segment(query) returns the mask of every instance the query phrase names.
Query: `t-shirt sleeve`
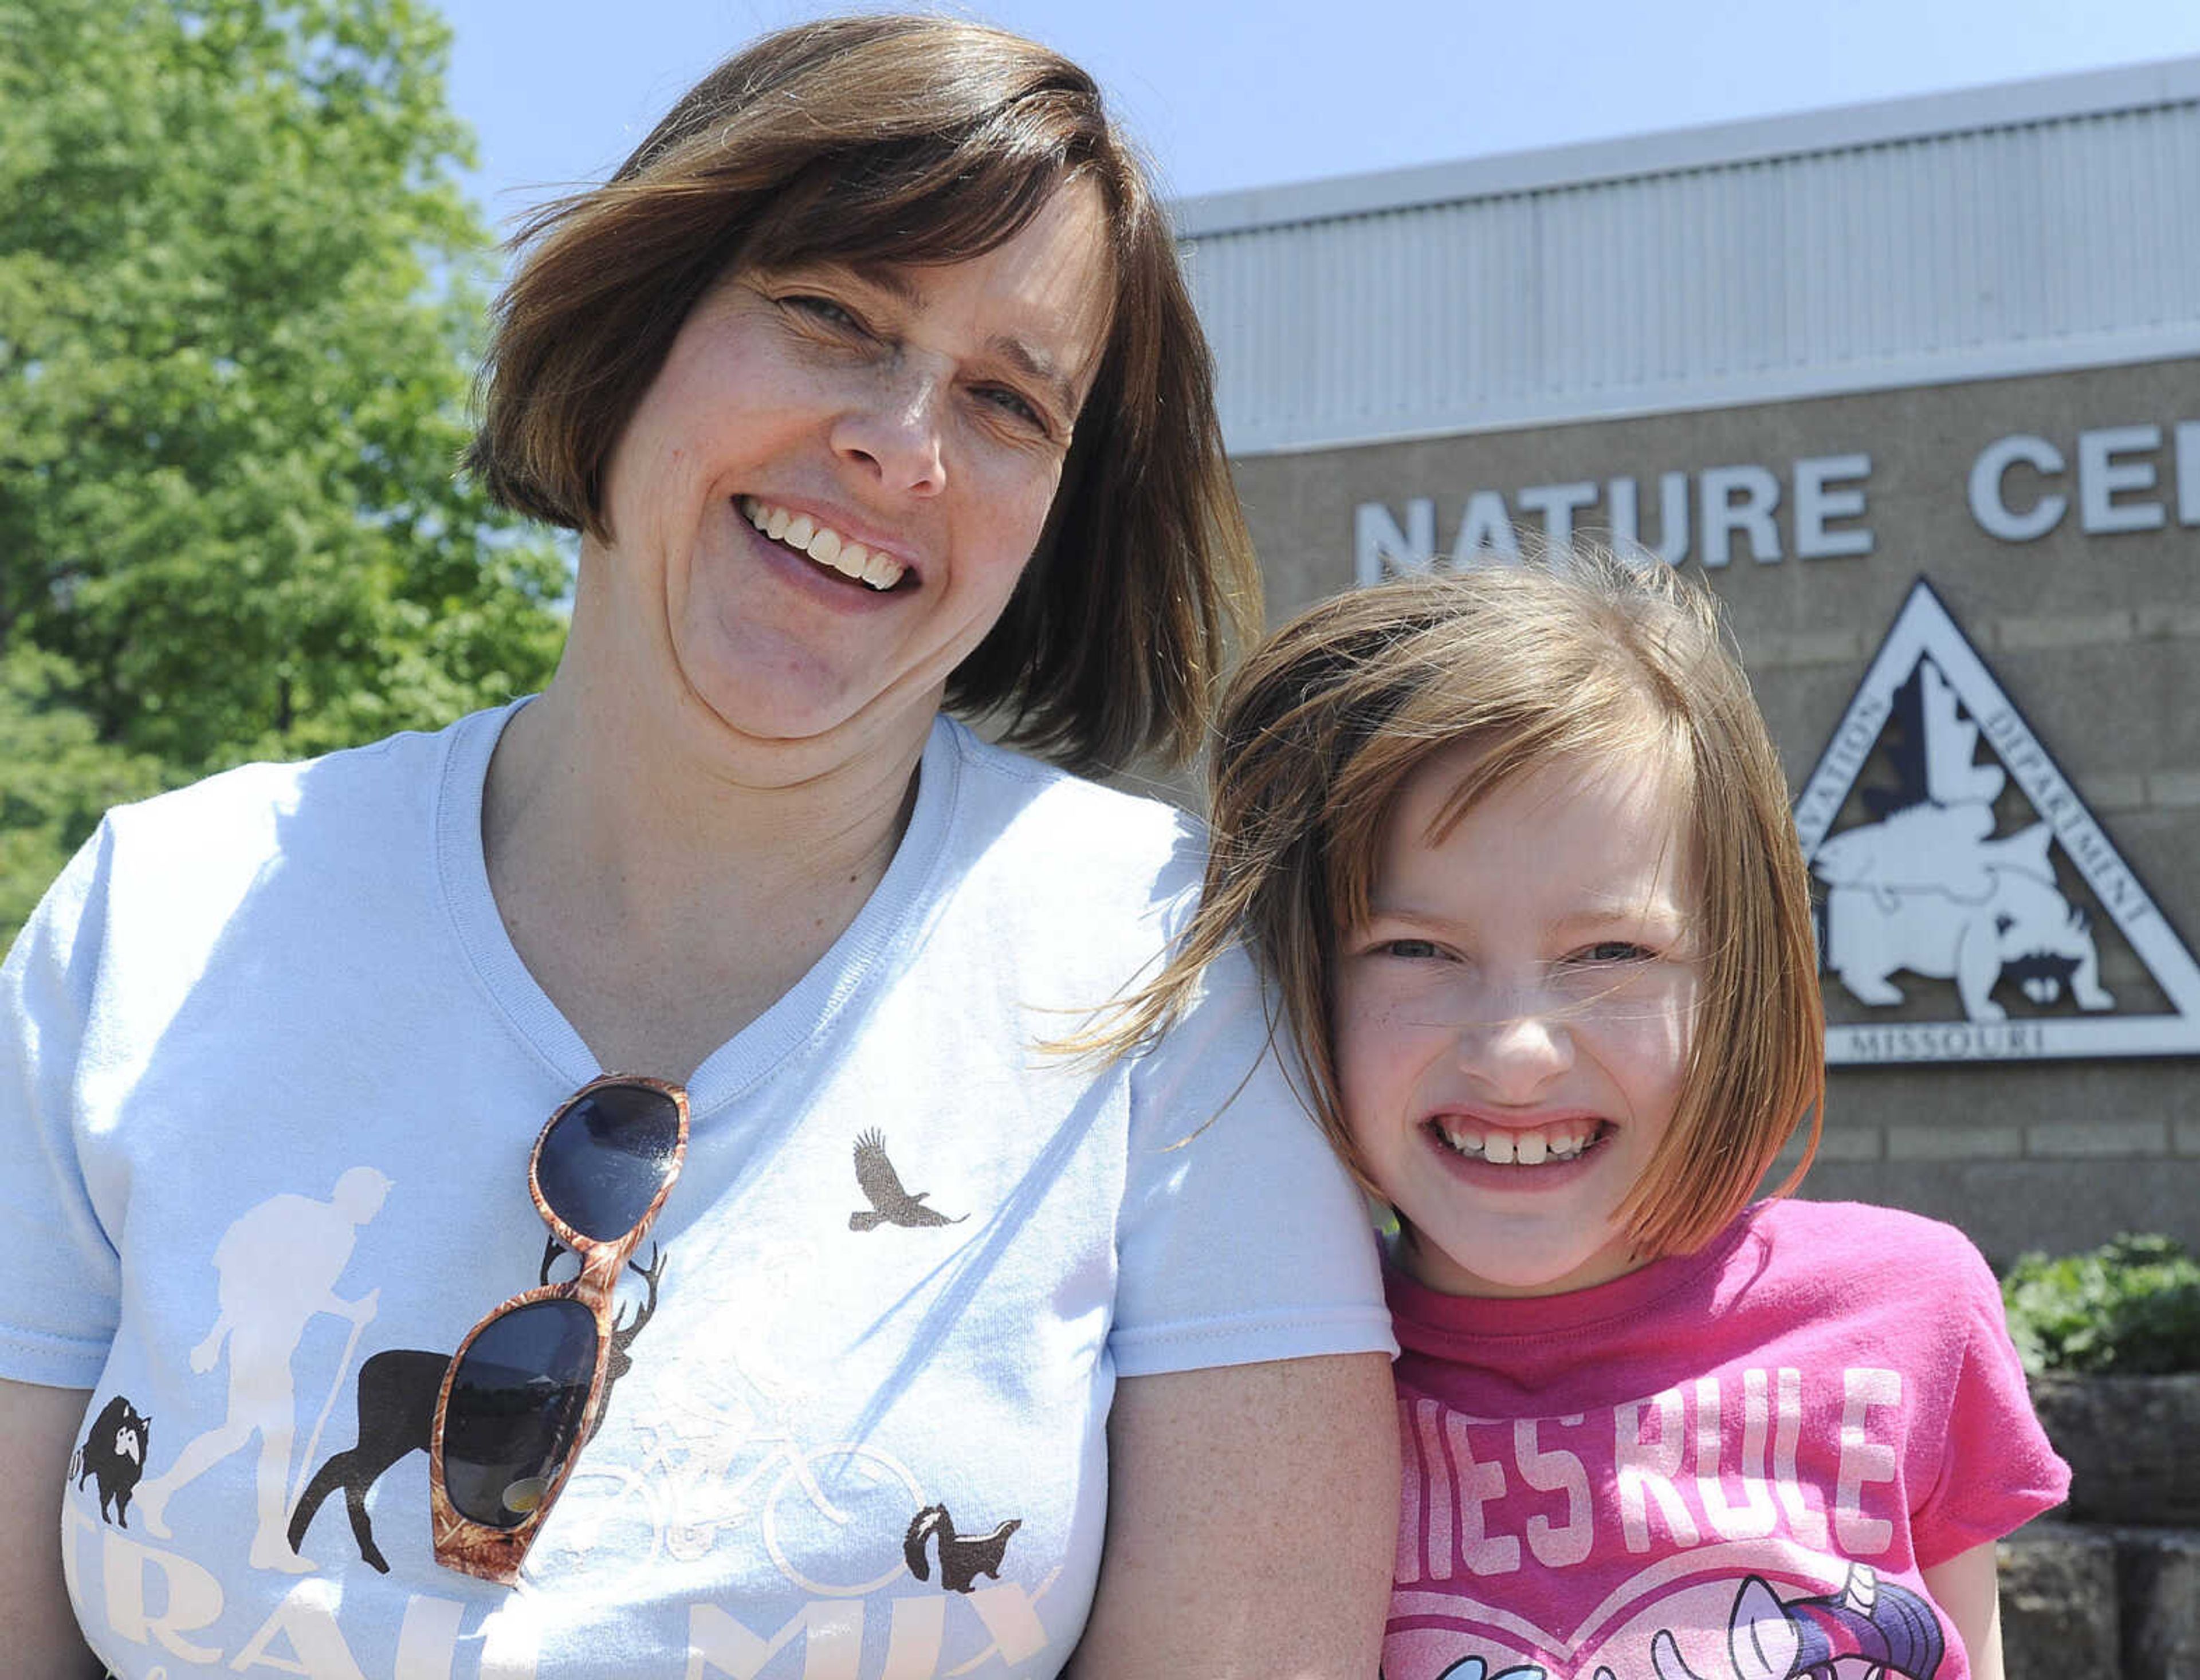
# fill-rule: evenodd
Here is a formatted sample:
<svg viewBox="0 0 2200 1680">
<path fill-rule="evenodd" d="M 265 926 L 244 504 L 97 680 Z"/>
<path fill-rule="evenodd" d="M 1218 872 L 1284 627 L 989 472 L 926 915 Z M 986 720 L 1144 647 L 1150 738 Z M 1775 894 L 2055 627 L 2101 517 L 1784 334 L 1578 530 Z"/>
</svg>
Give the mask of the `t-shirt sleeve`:
<svg viewBox="0 0 2200 1680">
<path fill-rule="evenodd" d="M 1939 1473 L 1912 1521 L 1913 1546 L 1918 1564 L 1928 1567 L 2003 1537 L 2067 1498 L 2070 1472 L 2055 1452 L 2033 1409 L 2018 1356 L 2008 1333 L 1998 1286 L 1981 1256 L 1964 1242 L 1951 1304 L 1951 1318 L 1962 1325 L 1964 1342 L 1948 1402 L 1945 1441 Z"/>
<path fill-rule="evenodd" d="M 1259 990 L 1249 962 L 1235 953 L 1213 966 L 1198 1003 L 1132 1069 L 1129 1156 L 1118 1240 L 1119 1280 L 1109 1346 L 1119 1375 L 1131 1376 L 1331 1353 L 1395 1350 L 1384 1302 L 1370 1210 L 1294 1089 L 1269 1036 Z"/>
<path fill-rule="evenodd" d="M 0 1377 L 49 1386 L 93 1387 L 105 1363 L 119 1315 L 120 1261 L 97 1213 L 83 1169 L 73 1122 L 76 1091 L 97 971 L 108 833 L 103 825 L 53 884 L 0 965 L 0 1254 L 6 1257 L 7 1287 L 0 1298 Z"/>
</svg>

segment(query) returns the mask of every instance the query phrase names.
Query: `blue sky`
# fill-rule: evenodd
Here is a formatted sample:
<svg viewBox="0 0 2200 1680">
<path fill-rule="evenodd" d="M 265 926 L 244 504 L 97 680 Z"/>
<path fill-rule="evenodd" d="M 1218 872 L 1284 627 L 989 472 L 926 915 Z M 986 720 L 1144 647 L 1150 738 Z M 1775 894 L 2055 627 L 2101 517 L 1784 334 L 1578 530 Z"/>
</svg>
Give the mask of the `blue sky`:
<svg viewBox="0 0 2200 1680">
<path fill-rule="evenodd" d="M 1204 193 L 1470 157 L 2200 53 L 2200 0 L 1513 0 L 1503 6 L 1480 0 L 998 0 L 952 9 L 1043 39 L 1092 69 L 1151 152 L 1172 194 Z M 454 28 L 452 97 L 480 136 L 482 162 L 473 189 L 500 225 L 565 184 L 601 178 L 681 91 L 728 52 L 759 32 L 833 8 L 793 0 L 443 0 Z"/>
</svg>

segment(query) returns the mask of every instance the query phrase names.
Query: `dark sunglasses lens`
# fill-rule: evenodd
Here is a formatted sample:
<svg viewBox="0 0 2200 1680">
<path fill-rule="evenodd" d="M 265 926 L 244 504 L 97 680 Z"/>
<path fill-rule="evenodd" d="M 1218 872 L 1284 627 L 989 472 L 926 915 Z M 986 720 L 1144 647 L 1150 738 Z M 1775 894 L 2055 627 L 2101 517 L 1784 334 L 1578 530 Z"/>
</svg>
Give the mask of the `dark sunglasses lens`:
<svg viewBox="0 0 2200 1680">
<path fill-rule="evenodd" d="M 536 1183 L 553 1214 L 582 1235 L 599 1241 L 615 1242 L 633 1231 L 673 1172 L 679 1139 L 679 1112 L 676 1102 L 664 1093 L 641 1085 L 607 1085 L 576 1099 L 541 1141 L 536 1164 Z"/>
<path fill-rule="evenodd" d="M 460 1358 L 445 1415 L 443 1455 L 446 1492 L 456 1510 L 474 1522 L 500 1528 L 514 1527 L 541 1505 L 573 1448 L 592 1383 L 599 1348 L 593 1314 L 576 1300 L 552 1298 L 520 1306 L 489 1322 Z"/>
</svg>

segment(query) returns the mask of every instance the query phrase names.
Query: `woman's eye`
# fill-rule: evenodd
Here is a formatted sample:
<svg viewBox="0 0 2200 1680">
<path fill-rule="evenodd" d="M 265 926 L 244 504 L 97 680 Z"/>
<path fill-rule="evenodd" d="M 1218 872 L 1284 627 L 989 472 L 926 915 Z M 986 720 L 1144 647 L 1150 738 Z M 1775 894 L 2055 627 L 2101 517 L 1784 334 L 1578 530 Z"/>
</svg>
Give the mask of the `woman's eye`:
<svg viewBox="0 0 2200 1680">
<path fill-rule="evenodd" d="M 782 306 L 808 318 L 817 324 L 841 332 L 852 334 L 864 332 L 864 324 L 844 306 L 830 299 L 817 295 L 796 294 L 780 299 Z"/>
<path fill-rule="evenodd" d="M 982 401 L 998 409 L 1017 423 L 1039 431 L 1050 430 L 1045 417 L 1023 395 L 1011 388 L 1001 386 L 979 387 L 977 394 Z"/>
</svg>

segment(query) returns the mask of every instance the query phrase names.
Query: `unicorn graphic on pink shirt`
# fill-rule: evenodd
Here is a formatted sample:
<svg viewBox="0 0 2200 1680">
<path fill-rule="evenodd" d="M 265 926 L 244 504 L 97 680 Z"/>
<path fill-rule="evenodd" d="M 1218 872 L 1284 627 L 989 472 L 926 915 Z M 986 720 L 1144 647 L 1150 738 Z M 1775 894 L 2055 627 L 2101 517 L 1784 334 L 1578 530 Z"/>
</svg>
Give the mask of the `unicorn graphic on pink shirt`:
<svg viewBox="0 0 2200 1680">
<path fill-rule="evenodd" d="M 1898 1584 L 1881 1582 L 1870 1566 L 1852 1563 L 1840 1593 L 1782 1601 L 1762 1578 L 1749 1576 L 1740 1589 L 1729 1623 L 1729 1644 L 1734 1666 L 1731 1680 L 1931 1680 L 1945 1655 L 1945 1638 L 1937 1613 L 1928 1601 Z M 1651 1651 L 1658 1680 L 1707 1680 L 1688 1668 L 1670 1631 L 1658 1634 Z"/>
<path fill-rule="evenodd" d="M 1945 1636 L 1937 1613 L 1928 1601 L 1899 1584 L 1881 1582 L 1870 1566 L 1852 1562 L 1840 1592 L 1783 1601 L 1765 1580 L 1753 1574 L 1744 1580 L 1735 1597 L 1727 1627 L 1732 1668 L 1722 1675 L 1701 1676 L 1687 1664 L 1673 1633 L 1661 1630 L 1653 1640 L 1651 1656 L 1656 1680 L 1934 1680 L 1945 1652 Z M 1463 1658 L 1445 1668 L 1437 1680 L 1552 1680 L 1545 1668 L 1531 1662 L 1492 1671 L 1486 1659 L 1479 1655 Z M 1600 1664 L 1590 1680 L 1617 1680 L 1611 1668 Z"/>
</svg>

